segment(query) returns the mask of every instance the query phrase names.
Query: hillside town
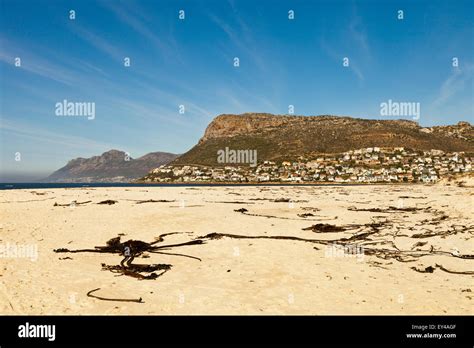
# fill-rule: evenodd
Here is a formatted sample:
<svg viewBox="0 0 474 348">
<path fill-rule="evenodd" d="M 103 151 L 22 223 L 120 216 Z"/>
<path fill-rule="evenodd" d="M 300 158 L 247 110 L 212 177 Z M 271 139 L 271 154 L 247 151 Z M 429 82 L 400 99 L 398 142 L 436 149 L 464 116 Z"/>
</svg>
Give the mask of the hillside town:
<svg viewBox="0 0 474 348">
<path fill-rule="evenodd" d="M 422 151 L 415 151 L 401 147 L 389 148 L 370 147 L 362 149 L 348 151 L 340 154 L 325 154 L 309 159 L 301 158 L 297 161 L 282 161 L 278 163 L 271 161 L 264 161 L 253 167 L 249 165 L 225 165 L 217 167 L 190 165 L 179 166 L 163 165 L 153 170 L 140 181 L 146 182 L 173 183 L 264 183 L 312 183 L 316 182 L 339 183 L 382 183 L 415 182 L 432 183 L 447 175 L 454 174 L 472 172 L 473 157 L 469 157 L 463 152 L 446 153 L 440 150 Z"/>
</svg>

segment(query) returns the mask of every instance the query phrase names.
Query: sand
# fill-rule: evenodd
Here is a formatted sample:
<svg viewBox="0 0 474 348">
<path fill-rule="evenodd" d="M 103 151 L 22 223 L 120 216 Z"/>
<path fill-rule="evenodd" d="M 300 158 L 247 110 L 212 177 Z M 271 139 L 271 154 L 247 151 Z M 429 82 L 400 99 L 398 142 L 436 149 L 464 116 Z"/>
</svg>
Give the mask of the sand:
<svg viewBox="0 0 474 348">
<path fill-rule="evenodd" d="M 422 270 L 438 264 L 449 270 L 458 272 L 473 271 L 474 260 L 452 256 L 473 254 L 473 188 L 442 185 L 401 185 L 290 187 L 275 186 L 255 187 L 157 187 L 8 190 L 0 191 L 0 244 L 37 248 L 37 259 L 10 256 L 0 259 L 0 314 L 154 314 L 295 314 L 318 315 L 345 314 L 473 314 L 474 276 L 465 274 L 450 274 L 436 267 L 432 273 L 417 273 L 412 267 Z M 203 261 L 172 255 L 148 254 L 149 258 L 136 258 L 135 263 L 165 263 L 173 265 L 171 270 L 155 280 L 141 280 L 103 270 L 101 264 L 117 265 L 123 257 L 117 254 L 78 253 L 72 254 L 52 252 L 57 248 L 80 249 L 103 245 L 110 239 L 124 233 L 121 240 L 134 239 L 150 242 L 162 233 L 187 232 L 168 236 L 163 243 L 180 243 L 215 232 L 248 236 L 291 236 L 307 239 L 335 240 L 369 230 L 365 228 L 326 233 L 301 230 L 319 222 L 345 227 L 349 224 L 367 224 L 374 221 L 389 221 L 379 231 L 356 245 L 361 248 L 385 248 L 391 250 L 418 250 L 427 255 L 404 262 L 391 258 L 386 259 L 371 255 L 331 254 L 332 245 L 277 239 L 206 239 L 206 244 L 180 247 L 169 251 L 198 257 Z M 143 303 L 105 301 L 88 297 L 87 292 L 98 287 L 96 295 L 111 298 L 133 299 L 142 298 Z M 416 211 L 393 210 L 388 212 L 355 211 L 351 208 L 390 208 L 430 208 Z M 93 202 L 74 206 L 54 206 L 54 202 L 67 204 L 74 200 Z M 445 235 L 417 239 L 411 235 L 431 232 Z M 138 200 L 149 199 L 174 201 L 137 204 Z M 99 205 L 95 203 L 109 199 L 119 201 L 112 205 Z M 279 198 L 289 198 L 294 202 L 272 202 Z M 245 207 L 250 215 L 234 211 Z M 447 253 L 429 254 L 430 249 Z M 305 218 L 297 215 L 304 213 L 314 214 Z"/>
</svg>

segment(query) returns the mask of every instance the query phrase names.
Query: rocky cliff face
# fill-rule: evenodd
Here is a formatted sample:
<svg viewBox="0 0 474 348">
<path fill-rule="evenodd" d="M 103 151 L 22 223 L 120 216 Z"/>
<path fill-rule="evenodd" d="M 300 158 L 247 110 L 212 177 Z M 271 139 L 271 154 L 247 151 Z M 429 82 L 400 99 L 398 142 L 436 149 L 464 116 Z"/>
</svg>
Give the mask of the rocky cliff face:
<svg viewBox="0 0 474 348">
<path fill-rule="evenodd" d="M 90 158 L 77 158 L 70 161 L 63 167 L 56 171 L 44 180 L 46 182 L 127 182 L 140 177 L 144 175 L 152 169 L 164 164 L 168 163 L 175 159 L 178 155 L 169 153 L 159 152 L 150 153 L 139 158 L 135 159 L 128 157 L 125 152 L 116 150 L 111 150 L 99 156 L 95 156 Z"/>
<path fill-rule="evenodd" d="M 217 116 L 207 127 L 204 135 L 201 139 L 200 142 L 213 138 L 228 137 L 250 133 L 257 133 L 263 130 L 269 131 L 287 123 L 290 122 L 290 117 L 286 116 L 278 116 L 270 114 L 257 114 L 247 113 L 249 114 L 237 115 L 225 114 Z"/>
<path fill-rule="evenodd" d="M 462 139 L 472 143 L 474 143 L 474 128 L 469 122 L 465 122 L 461 121 L 455 125 L 441 126 L 436 126 L 428 128 L 423 129 L 424 132 L 438 134 L 446 137 Z"/>
<path fill-rule="evenodd" d="M 317 127 L 326 128 L 334 128 L 352 126 L 352 127 L 367 126 L 369 121 L 374 126 L 393 125 L 397 125 L 408 128 L 417 129 L 421 127 L 415 122 L 408 120 L 385 120 L 377 121 L 327 115 L 315 116 L 299 116 L 277 115 L 262 113 L 245 113 L 247 114 L 237 115 L 225 114 L 217 116 L 207 127 L 205 133 L 200 142 L 215 138 L 231 137 L 250 133 L 255 134 L 276 131 L 281 127 L 304 130 L 308 126 L 312 128 Z"/>
<path fill-rule="evenodd" d="M 417 150 L 427 150 L 436 149 L 448 152 L 459 151 L 474 153 L 473 128 L 468 122 L 461 122 L 456 125 L 423 128 L 416 122 L 409 120 L 373 120 L 325 115 L 321 116 L 295 116 L 252 113 L 238 115 L 223 114 L 217 117 L 211 122 L 197 145 L 174 161 L 176 165 L 189 164 L 218 165 L 216 158 L 217 151 L 227 147 L 238 150 L 250 149 L 257 150 L 259 161 L 268 160 L 290 159 L 300 156 L 310 156 L 320 153 L 337 153 L 367 147 L 405 147 Z"/>
</svg>

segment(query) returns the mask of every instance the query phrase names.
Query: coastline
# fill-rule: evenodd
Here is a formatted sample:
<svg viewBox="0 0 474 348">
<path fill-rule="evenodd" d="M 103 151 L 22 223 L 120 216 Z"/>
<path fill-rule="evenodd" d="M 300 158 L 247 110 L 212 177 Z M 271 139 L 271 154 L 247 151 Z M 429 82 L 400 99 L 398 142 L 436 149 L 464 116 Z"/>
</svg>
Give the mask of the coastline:
<svg viewBox="0 0 474 348">
<path fill-rule="evenodd" d="M 255 183 L 217 182 L 187 182 L 183 183 L 157 182 L 127 182 L 121 183 L 109 182 L 99 183 L 101 182 L 85 183 L 68 183 L 0 183 L 0 191 L 4 190 L 39 189 L 61 188 L 114 187 L 194 187 L 238 187 L 236 186 L 251 187 L 279 186 L 286 187 L 307 187 L 330 186 L 340 187 L 341 186 L 380 186 L 378 185 L 399 186 L 413 185 L 432 186 L 436 183 L 425 183 L 421 182 L 413 183 L 396 182 L 392 183 L 387 182 L 367 183 L 339 183 L 323 182 L 301 183 L 281 183 L 275 182 Z"/>
</svg>

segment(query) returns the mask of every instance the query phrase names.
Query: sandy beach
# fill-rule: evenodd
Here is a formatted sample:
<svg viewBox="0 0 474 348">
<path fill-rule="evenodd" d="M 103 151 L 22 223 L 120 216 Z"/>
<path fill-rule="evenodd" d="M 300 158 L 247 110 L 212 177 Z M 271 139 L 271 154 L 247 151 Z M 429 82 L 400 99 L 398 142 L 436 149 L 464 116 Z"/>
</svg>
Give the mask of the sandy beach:
<svg viewBox="0 0 474 348">
<path fill-rule="evenodd" d="M 16 256 L 3 250 L 0 273 L 0 313 L 5 314 L 159 314 L 297 314 L 318 315 L 343 314 L 473 314 L 474 283 L 473 202 L 473 186 L 431 185 L 317 186 L 177 187 L 85 188 L 0 191 L 0 245 L 30 250 L 29 254 Z M 123 255 L 108 253 L 56 253 L 55 249 L 87 249 L 106 245 L 108 240 L 120 236 L 122 242 L 131 239 L 152 243 L 160 235 L 173 232 L 155 245 L 174 244 L 200 239 L 204 243 L 170 248 L 165 252 L 183 255 L 144 253 L 133 261 L 138 264 L 170 264 L 171 268 L 155 279 L 140 279 L 103 269 L 103 265 L 120 265 Z M 94 295 L 110 299 L 142 299 L 142 303 L 103 300 L 86 296 L 88 292 L 98 288 Z M 105 200 L 114 200 L 115 204 L 96 204 Z"/>
</svg>

